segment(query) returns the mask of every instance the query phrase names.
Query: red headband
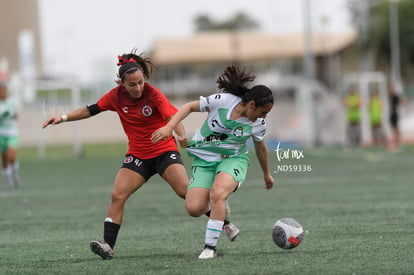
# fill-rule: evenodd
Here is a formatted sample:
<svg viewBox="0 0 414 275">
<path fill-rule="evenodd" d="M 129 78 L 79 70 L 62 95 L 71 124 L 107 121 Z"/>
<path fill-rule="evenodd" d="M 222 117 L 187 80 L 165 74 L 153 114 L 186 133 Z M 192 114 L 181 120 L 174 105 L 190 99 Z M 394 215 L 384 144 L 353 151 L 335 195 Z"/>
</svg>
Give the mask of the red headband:
<svg viewBox="0 0 414 275">
<path fill-rule="evenodd" d="M 134 62 L 137 63 L 136 60 L 131 57 L 131 58 L 127 60 L 121 56 L 118 56 L 119 62 L 116 64 L 119 66 L 130 62 Z"/>
</svg>

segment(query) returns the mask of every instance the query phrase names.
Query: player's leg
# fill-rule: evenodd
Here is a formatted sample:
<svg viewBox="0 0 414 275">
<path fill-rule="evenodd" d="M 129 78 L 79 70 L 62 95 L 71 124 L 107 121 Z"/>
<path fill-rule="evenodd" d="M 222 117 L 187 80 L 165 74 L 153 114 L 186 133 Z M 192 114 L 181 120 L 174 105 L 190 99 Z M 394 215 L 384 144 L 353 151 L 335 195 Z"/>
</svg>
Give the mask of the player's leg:
<svg viewBox="0 0 414 275">
<path fill-rule="evenodd" d="M 215 174 L 215 166 L 201 166 L 193 165 L 191 169 L 191 179 L 189 184 L 185 201 L 185 205 L 186 209 L 190 216 L 197 217 L 206 214 L 208 217 L 210 214 L 209 195 L 211 187 L 213 183 Z"/>
<path fill-rule="evenodd" d="M 181 161 L 176 158 L 167 157 L 160 163 L 162 164 L 160 170 L 164 172 L 161 173 L 162 176 L 169 184 L 176 193 L 176 194 L 185 199 L 186 208 L 189 214 L 194 217 L 198 217 L 206 213 L 209 209 L 208 205 L 209 201 L 209 189 L 203 188 L 189 188 L 189 180 L 185 169 Z M 214 177 L 211 177 L 211 182 L 207 185 L 211 186 L 211 183 L 214 179 Z M 168 166 L 164 169 L 162 167 L 164 166 Z"/>
<path fill-rule="evenodd" d="M 8 137 L 1 136 L 0 139 L 0 147 L 2 163 L 2 173 L 5 179 L 7 186 L 7 187 L 12 188 L 13 186 L 12 173 L 11 168 L 8 163 L 7 146 L 8 141 Z"/>
<path fill-rule="evenodd" d="M 167 157 L 161 161 L 160 170 L 164 172 L 161 173 L 162 176 L 169 184 L 176 193 L 178 195 L 183 198 L 188 197 L 186 196 L 188 185 L 189 180 L 185 169 L 182 163 L 179 159 L 175 157 L 173 158 Z M 200 190 L 191 192 L 192 194 L 189 199 L 186 199 L 186 208 L 189 214 L 194 217 L 198 217 L 204 214 L 209 215 L 209 189 L 214 178 L 214 168 L 211 175 L 211 179 L 209 179 L 209 175 L 204 175 L 200 177 L 204 179 L 203 183 L 207 178 L 208 189 L 202 188 Z M 230 212 L 228 204 L 227 206 L 226 213 Z M 167 167 L 163 169 L 166 165 Z M 197 193 L 200 191 L 200 194 Z M 201 196 L 203 199 L 201 200 Z"/>
<path fill-rule="evenodd" d="M 146 182 L 146 178 L 132 170 L 124 168 L 121 168 L 118 173 L 116 177 L 113 189 L 111 196 L 111 203 L 108 210 L 107 215 L 114 223 L 121 224 L 124 210 L 124 206 L 129 196 L 133 193 L 139 188 Z"/>
<path fill-rule="evenodd" d="M 215 251 L 217 244 L 219 238 L 224 227 L 224 221 L 226 214 L 226 200 L 229 195 L 237 188 L 237 184 L 234 180 L 232 176 L 224 172 L 219 172 L 216 176 L 213 186 L 210 191 L 210 199 L 211 209 L 210 218 L 207 223 L 204 246 L 204 251 L 200 254 L 199 259 L 206 259 L 214 257 L 216 256 L 211 250 Z"/>
<path fill-rule="evenodd" d="M 166 180 L 179 197 L 185 198 L 189 184 L 189 180 L 179 153 L 174 151 L 171 151 L 159 156 L 156 163 L 156 169 L 161 176 Z M 215 168 L 211 169 L 211 171 L 202 170 L 202 167 L 197 170 L 203 174 L 198 176 L 199 180 L 197 182 L 203 187 L 207 187 L 202 189 L 200 194 L 195 194 L 199 191 L 192 191 L 195 195 L 191 195 L 190 199 L 186 199 L 186 209 L 191 216 L 197 217 L 205 214 L 209 217 L 209 190 L 213 181 L 214 181 Z M 227 215 L 225 224 L 230 224 L 228 218 L 230 211 L 228 204 L 226 210 Z M 200 178 L 204 180 L 201 183 Z M 204 198 L 202 200 L 198 199 L 202 197 Z M 194 173 L 191 177 L 194 178 Z"/>
<path fill-rule="evenodd" d="M 212 258 L 216 256 L 215 250 L 216 250 L 217 243 L 223 229 L 226 210 L 226 200 L 228 196 L 232 193 L 237 186 L 237 184 L 232 177 L 232 176 L 224 172 L 221 172 L 216 175 L 216 178 L 210 191 L 210 197 L 211 211 L 210 218 L 207 224 L 205 236 L 205 242 L 204 249 L 200 255 L 199 254 L 199 259 L 207 259 Z"/>
<path fill-rule="evenodd" d="M 348 130 L 349 142 L 351 147 L 354 147 L 359 145 L 360 141 L 360 133 L 359 124 L 357 123 L 353 123 L 349 125 Z"/>
<path fill-rule="evenodd" d="M 186 202 L 186 207 L 187 211 L 190 215 L 194 217 L 198 217 L 204 214 L 210 217 L 210 201 L 209 203 L 210 190 L 214 181 L 215 176 L 216 172 L 216 166 L 197 166 L 192 166 L 192 171 L 191 180 L 187 191 Z M 226 203 L 226 221 L 229 217 L 230 209 L 228 203 Z"/>
<path fill-rule="evenodd" d="M 216 171 L 221 171 L 226 172 L 232 176 L 238 184 L 236 188 L 232 191 L 235 192 L 245 179 L 247 171 L 249 164 L 249 156 L 239 156 L 239 157 L 228 159 L 222 161 Z M 226 200 L 226 209 L 225 214 L 224 225 L 223 229 L 225 234 L 230 240 L 230 241 L 234 241 L 238 236 L 240 232 L 236 225 L 230 222 L 230 208 L 228 202 L 228 197 Z"/>
<path fill-rule="evenodd" d="M 350 123 L 348 123 L 347 130 L 347 142 L 349 146 L 353 146 L 354 144 L 354 138 L 353 125 Z"/>
<path fill-rule="evenodd" d="M 19 173 L 19 163 L 17 160 L 17 153 L 18 141 L 18 137 L 13 137 L 9 139 L 9 142 L 8 147 L 6 152 L 7 156 L 7 161 L 9 165 L 11 170 L 11 174 L 13 185 L 14 187 L 18 187 L 21 185 Z"/>
<path fill-rule="evenodd" d="M 154 172 L 149 169 L 145 162 L 136 158 L 131 156 L 127 156 L 122 167 L 118 172 L 115 181 L 111 197 L 111 202 L 107 212 L 107 216 L 104 223 L 104 241 L 94 241 L 90 243 L 91 250 L 96 254 L 102 257 L 102 259 L 112 259 L 113 255 L 113 249 L 115 245 L 122 221 L 125 203 L 130 195 L 140 188 Z"/>
<path fill-rule="evenodd" d="M 394 126 L 395 138 L 395 142 L 398 147 L 399 145 L 401 140 L 400 136 L 401 136 L 399 128 L 398 119 L 398 118 L 397 116 Z"/>
<path fill-rule="evenodd" d="M 247 171 L 249 159 L 248 156 L 241 156 L 239 157 L 235 157 L 231 159 L 223 159 L 217 168 L 214 182 L 210 191 L 210 197 L 211 211 L 210 218 L 207 224 L 205 239 L 205 244 L 203 252 L 199 256 L 200 259 L 206 259 L 216 257 L 215 251 L 217 243 L 222 231 L 226 214 L 226 201 L 229 195 L 236 190 L 245 179 Z"/>
<path fill-rule="evenodd" d="M 202 215 L 206 214 L 209 209 L 209 197 L 210 189 L 202 187 L 192 187 L 187 190 L 187 193 L 185 201 L 185 206 L 187 211 L 190 216 L 194 217 L 198 217 Z"/>
<path fill-rule="evenodd" d="M 12 171 L 12 167 L 9 165 L 8 161 L 7 150 L 1 154 L 2 160 L 2 173 L 4 177 L 8 188 L 12 188 L 14 186 L 13 182 Z"/>
<path fill-rule="evenodd" d="M 107 216 L 104 223 L 104 241 L 94 241 L 90 243 L 91 250 L 96 254 L 102 257 L 102 259 L 112 259 L 113 255 L 113 249 L 115 245 L 122 221 L 125 203 L 129 196 L 145 183 L 146 179 L 142 176 L 131 170 L 126 168 L 121 168 L 117 175 L 112 193 L 111 203 L 107 212 Z"/>
<path fill-rule="evenodd" d="M 162 176 L 168 183 L 177 195 L 182 198 L 185 198 L 187 190 L 189 180 L 185 169 L 183 165 L 183 164 L 174 163 L 174 164 L 169 165 L 165 170 Z"/>
<path fill-rule="evenodd" d="M 216 176 L 211 191 L 210 189 L 210 194 L 211 212 L 210 217 L 211 219 L 222 220 L 224 221 L 226 214 L 226 200 L 229 195 L 238 187 L 238 184 L 231 175 L 225 172 L 219 172 Z"/>
<path fill-rule="evenodd" d="M 185 198 L 186 193 L 189 181 L 184 165 L 179 152 L 173 151 L 169 151 L 160 156 L 155 159 L 154 163 L 154 170 L 169 184 L 176 194 L 182 198 Z"/>
<path fill-rule="evenodd" d="M 373 127 L 373 131 L 374 145 L 381 145 L 379 146 L 385 145 L 385 137 L 382 130 L 382 126 L 381 124 L 377 124 Z"/>
<path fill-rule="evenodd" d="M 355 145 L 359 146 L 361 143 L 361 128 L 360 123 L 356 123 L 355 128 Z"/>
<path fill-rule="evenodd" d="M 187 190 L 189 184 L 189 180 L 183 162 L 179 153 L 175 151 L 170 151 L 156 158 L 155 165 L 155 169 L 169 184 L 178 196 L 185 198 Z M 186 208 L 189 214 L 196 217 L 201 216 L 203 213 L 209 216 L 208 191 L 204 190 L 207 195 L 206 199 L 204 201 L 194 200 L 187 200 L 186 203 L 187 207 Z M 208 189 L 210 188 L 214 178 L 215 169 L 212 169 L 209 175 L 203 175 L 200 177 L 207 180 Z M 227 202 L 226 207 L 226 218 L 225 223 L 233 226 L 237 230 L 239 230 L 228 221 L 230 212 L 230 208 Z M 191 196 L 197 198 L 198 195 L 194 196 Z"/>
<path fill-rule="evenodd" d="M 216 170 L 216 166 L 206 165 L 207 166 L 197 165 L 192 165 L 192 174 L 190 183 L 187 192 L 185 203 L 186 209 L 189 214 L 194 217 L 200 216 L 203 214 L 210 216 L 210 193 L 211 189 L 215 176 Z M 205 259 L 212 258 L 216 256 L 216 252 L 214 247 L 210 247 L 206 244 L 203 251 L 199 256 L 200 259 Z M 217 230 L 221 231 L 223 226 L 223 222 L 222 221 Z M 210 224 L 210 218 L 209 221 Z"/>
<path fill-rule="evenodd" d="M 189 214 L 194 217 L 198 217 L 204 214 L 209 217 L 211 213 L 210 204 L 210 190 L 215 177 L 216 169 L 215 167 L 192 166 L 192 175 L 190 184 L 187 192 L 186 199 L 186 209 Z M 236 225 L 230 222 L 230 209 L 227 199 L 226 201 L 225 218 L 224 220 L 223 229 L 228 238 L 232 241 L 234 241 L 240 232 Z"/>
</svg>

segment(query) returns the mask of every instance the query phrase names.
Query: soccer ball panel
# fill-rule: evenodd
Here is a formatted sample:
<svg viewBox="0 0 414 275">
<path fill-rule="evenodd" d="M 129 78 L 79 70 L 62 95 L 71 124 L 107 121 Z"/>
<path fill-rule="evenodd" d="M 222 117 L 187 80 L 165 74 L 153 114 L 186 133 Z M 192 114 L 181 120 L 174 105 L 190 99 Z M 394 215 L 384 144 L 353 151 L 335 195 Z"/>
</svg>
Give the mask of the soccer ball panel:
<svg viewBox="0 0 414 275">
<path fill-rule="evenodd" d="M 282 218 L 276 222 L 273 226 L 272 231 L 272 238 L 275 244 L 281 248 L 286 249 L 291 249 L 299 245 L 303 238 L 303 229 L 302 225 L 298 223 L 295 219 L 291 218 Z"/>
</svg>

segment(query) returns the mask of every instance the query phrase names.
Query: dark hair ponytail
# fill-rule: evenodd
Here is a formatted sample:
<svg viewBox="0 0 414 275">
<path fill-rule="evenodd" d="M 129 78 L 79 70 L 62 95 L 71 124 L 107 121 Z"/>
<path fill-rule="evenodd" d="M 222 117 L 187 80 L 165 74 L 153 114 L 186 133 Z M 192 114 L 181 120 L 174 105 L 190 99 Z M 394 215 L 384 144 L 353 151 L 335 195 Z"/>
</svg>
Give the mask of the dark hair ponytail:
<svg viewBox="0 0 414 275">
<path fill-rule="evenodd" d="M 243 103 L 246 103 L 252 100 L 255 102 L 256 107 L 262 106 L 268 103 L 273 104 L 274 100 L 271 90 L 267 87 L 263 85 L 256 85 L 250 89 L 245 85 L 248 83 L 254 81 L 256 76 L 253 74 L 240 69 L 233 65 L 227 67 L 223 73 L 219 77 L 216 82 L 218 84 L 218 88 L 226 92 L 240 97 Z"/>
<path fill-rule="evenodd" d="M 124 54 L 118 57 L 118 61 L 117 65 L 119 65 L 118 74 L 119 79 L 122 80 L 124 79 L 126 73 L 133 73 L 138 70 L 141 70 L 145 78 L 146 79 L 150 79 L 152 75 L 152 71 L 155 66 L 154 65 L 149 58 L 145 58 L 143 52 L 139 55 L 136 54 L 136 48 L 133 48 L 130 53 Z"/>
<path fill-rule="evenodd" d="M 249 82 L 251 82 L 255 79 L 255 75 L 244 71 L 233 65 L 226 67 L 224 72 L 220 75 L 216 82 L 218 84 L 218 88 L 225 92 L 233 94 L 237 96 L 242 97 L 249 91 L 249 88 L 245 85 Z"/>
</svg>

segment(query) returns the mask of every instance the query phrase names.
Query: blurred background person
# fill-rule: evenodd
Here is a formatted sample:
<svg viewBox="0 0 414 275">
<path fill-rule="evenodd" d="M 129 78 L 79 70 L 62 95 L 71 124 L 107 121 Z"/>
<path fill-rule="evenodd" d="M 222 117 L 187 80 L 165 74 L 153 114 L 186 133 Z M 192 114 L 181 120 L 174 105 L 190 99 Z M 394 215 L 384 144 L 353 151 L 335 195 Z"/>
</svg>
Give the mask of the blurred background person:
<svg viewBox="0 0 414 275">
<path fill-rule="evenodd" d="M 390 85 L 388 91 L 389 95 L 390 109 L 390 118 L 389 116 L 392 134 L 392 135 L 390 143 L 390 151 L 394 151 L 399 149 L 398 148 L 400 144 L 400 134 L 399 123 L 400 115 L 399 111 L 402 99 L 401 98 L 395 91 L 394 87 Z"/>
<path fill-rule="evenodd" d="M 2 158 L 2 171 L 6 181 L 7 186 L 10 188 L 20 187 L 19 168 L 19 164 L 17 160 L 16 154 L 19 141 L 19 136 L 17 124 L 17 110 L 15 105 L 12 100 L 9 99 L 8 94 L 7 86 L 5 82 L 0 82 L 0 147 Z"/>
<path fill-rule="evenodd" d="M 361 129 L 360 122 L 361 116 L 360 112 L 361 100 L 359 93 L 354 89 L 350 90 L 344 99 L 344 103 L 346 110 L 348 127 L 347 125 L 347 136 L 349 145 L 353 147 L 359 146 L 361 139 Z"/>
<path fill-rule="evenodd" d="M 377 145 L 385 145 L 385 137 L 383 132 L 382 123 L 382 108 L 383 108 L 381 99 L 377 90 L 375 90 L 370 93 L 369 111 L 369 115 L 372 134 L 373 142 L 372 140 L 372 145 L 376 146 Z"/>
</svg>

